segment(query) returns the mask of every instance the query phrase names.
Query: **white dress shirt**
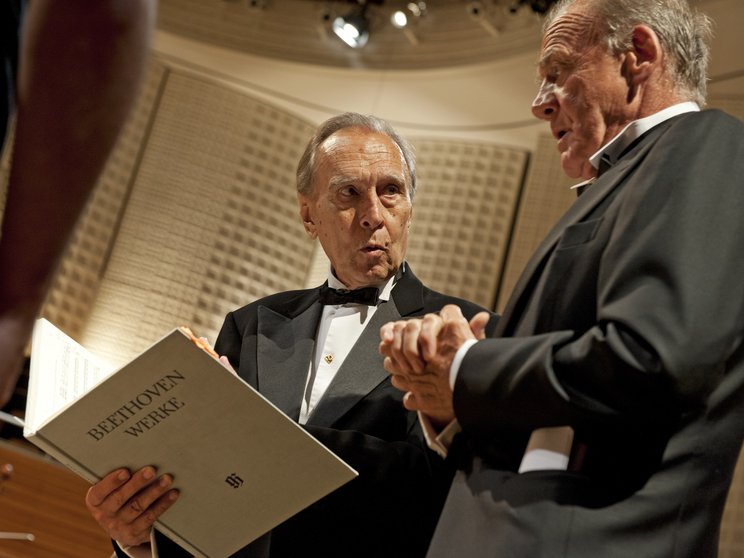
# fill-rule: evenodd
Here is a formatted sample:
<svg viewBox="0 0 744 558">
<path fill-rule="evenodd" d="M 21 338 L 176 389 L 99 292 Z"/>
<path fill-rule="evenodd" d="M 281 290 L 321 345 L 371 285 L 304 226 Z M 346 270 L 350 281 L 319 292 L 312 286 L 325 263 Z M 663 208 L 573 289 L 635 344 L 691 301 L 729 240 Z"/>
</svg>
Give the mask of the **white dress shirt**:
<svg viewBox="0 0 744 558">
<path fill-rule="evenodd" d="M 309 369 L 299 416 L 299 424 L 305 424 L 316 405 L 320 400 L 354 345 L 376 311 L 378 307 L 352 303 L 340 305 L 326 305 L 323 310 L 316 337 L 315 350 Z M 379 301 L 387 301 L 398 277 L 397 275 L 378 285 L 368 285 L 380 288 Z M 329 287 L 335 289 L 346 289 L 347 287 L 329 269 L 328 280 Z"/>
</svg>

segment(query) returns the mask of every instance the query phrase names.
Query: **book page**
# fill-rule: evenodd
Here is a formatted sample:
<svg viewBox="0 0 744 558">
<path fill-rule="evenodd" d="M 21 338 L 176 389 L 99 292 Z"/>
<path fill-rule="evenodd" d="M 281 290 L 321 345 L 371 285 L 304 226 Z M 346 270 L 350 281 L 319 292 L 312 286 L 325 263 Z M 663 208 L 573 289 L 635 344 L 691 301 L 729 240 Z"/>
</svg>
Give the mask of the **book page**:
<svg viewBox="0 0 744 558">
<path fill-rule="evenodd" d="M 34 432 L 50 417 L 88 391 L 113 372 L 112 368 L 104 363 L 45 319 L 41 319 L 36 322 L 32 338 L 32 346 L 29 376 L 29 387 L 25 420 L 27 432 Z"/>
</svg>

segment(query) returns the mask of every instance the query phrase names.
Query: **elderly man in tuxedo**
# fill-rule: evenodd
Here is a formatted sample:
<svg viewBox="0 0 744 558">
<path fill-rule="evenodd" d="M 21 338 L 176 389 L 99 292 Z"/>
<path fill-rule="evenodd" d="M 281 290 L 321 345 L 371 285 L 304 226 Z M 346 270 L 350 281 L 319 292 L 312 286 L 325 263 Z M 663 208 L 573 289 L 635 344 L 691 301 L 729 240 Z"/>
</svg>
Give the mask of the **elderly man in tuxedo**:
<svg viewBox="0 0 744 558">
<path fill-rule="evenodd" d="M 431 428 L 462 429 L 448 448 L 458 467 L 429 551 L 430 558 L 475 557 L 530 558 L 716 557 L 721 513 L 744 434 L 744 124 L 717 110 L 699 111 L 705 97 L 709 21 L 680 0 L 559 0 L 546 21 L 539 64 L 540 86 L 532 107 L 534 114 L 549 123 L 561 155 L 561 166 L 569 176 L 587 180 L 582 194 L 537 249 L 514 290 L 492 338 L 477 340 L 456 308 L 446 307 L 440 314 L 384 326 L 381 347 L 395 386 L 406 392 L 405 406 L 428 417 Z"/>
<path fill-rule="evenodd" d="M 484 332 L 491 315 L 474 304 L 429 290 L 415 276 L 405 260 L 416 182 L 414 154 L 410 144 L 381 119 L 348 112 L 322 123 L 299 162 L 297 177 L 299 210 L 307 235 L 319 240 L 331 263 L 327 283 L 318 288 L 273 294 L 227 315 L 215 347 L 245 380 L 359 472 L 358 478 L 306 509 L 235 555 L 295 558 L 301 556 L 414 558 L 425 554 L 452 473 L 426 446 L 415 414 L 402 408 L 402 394 L 392 386 L 378 353 L 379 329 L 385 322 L 438 310 L 452 303 L 473 319 L 474 330 Z M 150 467 L 136 472 L 117 470 L 90 489 L 86 501 L 93 515 L 115 541 L 118 555 L 150 556 L 154 544 L 160 558 L 186 554 L 159 534 L 151 540 L 151 523 L 178 499 L 169 474 L 158 477 Z"/>
</svg>

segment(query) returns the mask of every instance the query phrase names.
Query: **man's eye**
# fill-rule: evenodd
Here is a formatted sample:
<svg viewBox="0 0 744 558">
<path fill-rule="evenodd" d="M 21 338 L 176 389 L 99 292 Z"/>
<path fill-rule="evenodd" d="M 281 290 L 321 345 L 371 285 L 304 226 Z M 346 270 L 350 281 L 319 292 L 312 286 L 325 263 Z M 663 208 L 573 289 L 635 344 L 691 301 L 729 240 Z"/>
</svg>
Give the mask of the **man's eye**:
<svg viewBox="0 0 744 558">
<path fill-rule="evenodd" d="M 547 73 L 546 78 L 549 82 L 555 82 L 559 79 L 561 72 L 560 68 L 557 66 L 552 66 Z"/>
<path fill-rule="evenodd" d="M 384 193 L 387 195 L 392 195 L 397 194 L 401 192 L 401 187 L 396 184 L 387 184 L 384 189 Z"/>
<path fill-rule="evenodd" d="M 347 186 L 340 189 L 341 196 L 342 195 L 347 197 L 351 197 L 357 194 L 356 189 L 352 186 Z"/>
</svg>

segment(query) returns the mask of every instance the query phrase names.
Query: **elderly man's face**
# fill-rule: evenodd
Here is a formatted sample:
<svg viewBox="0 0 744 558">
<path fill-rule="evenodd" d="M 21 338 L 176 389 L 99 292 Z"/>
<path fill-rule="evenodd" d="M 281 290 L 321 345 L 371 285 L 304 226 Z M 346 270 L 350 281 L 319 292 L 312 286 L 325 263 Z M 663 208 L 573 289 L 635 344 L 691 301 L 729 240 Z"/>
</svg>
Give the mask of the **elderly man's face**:
<svg viewBox="0 0 744 558">
<path fill-rule="evenodd" d="M 348 288 L 353 289 L 384 281 L 393 275 L 401 264 L 405 256 L 412 213 L 410 194 L 410 179 L 404 158 L 398 146 L 387 136 L 360 128 L 347 128 L 334 133 L 324 142 L 316 155 L 312 195 L 299 194 L 300 212 L 307 232 L 313 238 L 318 238 L 333 267 L 336 275 Z"/>
<path fill-rule="evenodd" d="M 628 108 L 628 83 L 623 74 L 624 56 L 614 57 L 607 53 L 603 45 L 598 45 L 592 36 L 597 28 L 597 20 L 591 16 L 587 16 L 577 4 L 557 19 L 546 32 L 542 42 L 539 70 L 541 82 L 537 96 L 533 102 L 532 109 L 535 116 L 550 122 L 551 130 L 558 143 L 558 148 L 561 153 L 561 165 L 565 173 L 572 178 L 591 178 L 596 172 L 587 160 L 632 120 Z"/>
</svg>

